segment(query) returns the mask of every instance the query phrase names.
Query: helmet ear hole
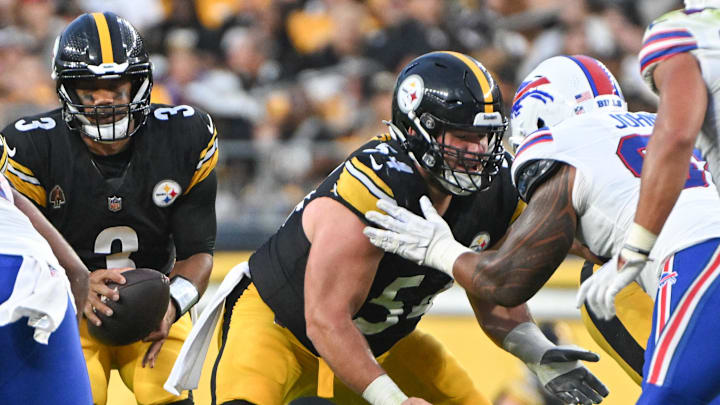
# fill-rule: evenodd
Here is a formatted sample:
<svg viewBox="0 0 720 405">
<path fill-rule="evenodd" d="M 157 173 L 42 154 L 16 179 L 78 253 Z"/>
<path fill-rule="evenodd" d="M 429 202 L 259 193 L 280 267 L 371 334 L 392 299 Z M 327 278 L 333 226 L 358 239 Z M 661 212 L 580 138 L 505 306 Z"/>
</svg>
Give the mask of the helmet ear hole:
<svg viewBox="0 0 720 405">
<path fill-rule="evenodd" d="M 537 128 L 539 129 L 545 127 L 545 123 L 543 119 L 539 117 L 538 116 L 537 123 Z"/>
</svg>

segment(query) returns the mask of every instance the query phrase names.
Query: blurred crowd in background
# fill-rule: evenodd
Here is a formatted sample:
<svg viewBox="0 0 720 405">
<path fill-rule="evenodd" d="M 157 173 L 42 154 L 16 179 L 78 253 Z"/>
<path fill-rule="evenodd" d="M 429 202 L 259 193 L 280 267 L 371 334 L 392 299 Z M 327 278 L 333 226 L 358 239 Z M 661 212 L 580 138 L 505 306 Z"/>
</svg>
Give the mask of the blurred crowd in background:
<svg viewBox="0 0 720 405">
<path fill-rule="evenodd" d="M 394 79 L 400 68 L 414 57 L 432 50 L 453 50 L 471 54 L 483 63 L 498 81 L 507 105 L 520 81 L 539 61 L 556 54 L 585 54 L 601 59 L 620 81 L 631 110 L 655 111 L 656 101 L 640 78 L 637 57 L 645 25 L 667 11 L 683 7 L 678 0 L 0 0 L 0 125 L 5 126 L 21 116 L 59 107 L 50 73 L 53 40 L 65 25 L 82 12 L 112 11 L 130 20 L 142 33 L 154 64 L 153 103 L 192 104 L 212 113 L 221 141 L 218 200 L 218 248 L 252 249 L 279 226 L 295 204 L 324 178 L 347 154 L 369 138 L 386 131 L 382 119 L 389 119 Z"/>
</svg>

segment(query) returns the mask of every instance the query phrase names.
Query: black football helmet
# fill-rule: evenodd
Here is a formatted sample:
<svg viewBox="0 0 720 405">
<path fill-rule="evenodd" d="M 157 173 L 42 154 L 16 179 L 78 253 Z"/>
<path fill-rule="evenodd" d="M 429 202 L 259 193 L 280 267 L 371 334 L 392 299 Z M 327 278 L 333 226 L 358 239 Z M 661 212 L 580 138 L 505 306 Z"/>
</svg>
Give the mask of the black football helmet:
<svg viewBox="0 0 720 405">
<path fill-rule="evenodd" d="M 503 111 L 503 103 L 499 88 L 491 76 L 480 62 L 465 54 L 444 51 L 428 53 L 415 59 L 404 68 L 398 77 L 394 91 L 392 105 L 392 120 L 389 124 L 391 135 L 400 141 L 404 148 L 451 194 L 466 195 L 488 188 L 503 162 L 504 154 L 502 139 L 508 127 L 508 121 Z M 483 153 L 471 153 L 444 143 L 447 130 L 470 132 L 487 135 L 489 148 Z"/>
<path fill-rule="evenodd" d="M 56 90 L 63 108 L 63 117 L 69 127 L 96 141 L 111 142 L 132 136 L 145 122 L 150 109 L 150 97 L 152 86 L 152 66 L 139 33 L 127 20 L 111 12 L 83 14 L 70 23 L 58 37 L 55 42 L 53 59 L 53 77 L 56 81 Z M 130 103 L 92 106 L 83 105 L 77 94 L 75 86 L 79 80 L 107 80 L 110 79 L 128 79 L 131 83 Z M 114 118 L 110 124 L 99 124 L 100 119 L 110 117 Z"/>
</svg>

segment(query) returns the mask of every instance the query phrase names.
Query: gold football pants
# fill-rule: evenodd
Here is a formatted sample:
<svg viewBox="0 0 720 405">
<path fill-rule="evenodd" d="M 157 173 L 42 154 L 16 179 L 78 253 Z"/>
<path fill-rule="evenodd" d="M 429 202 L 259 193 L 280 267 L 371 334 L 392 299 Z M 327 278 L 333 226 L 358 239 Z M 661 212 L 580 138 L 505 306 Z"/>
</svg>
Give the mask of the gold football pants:
<svg viewBox="0 0 720 405">
<path fill-rule="evenodd" d="M 184 392 L 181 396 L 175 396 L 164 390 L 163 385 L 167 379 L 184 341 L 187 337 L 192 326 L 189 313 L 187 313 L 172 326 L 158 356 L 154 368 L 142 367 L 142 359 L 152 343 L 139 341 L 125 346 L 108 346 L 100 343 L 89 334 L 85 318 L 80 324 L 81 343 L 89 374 L 94 405 L 105 405 L 107 401 L 108 382 L 111 369 L 117 369 L 124 383 L 134 394 L 138 404 L 143 405 L 156 405 L 172 403 L 188 398 L 188 392 Z"/>
<path fill-rule="evenodd" d="M 582 318 L 589 333 L 599 346 L 611 356 L 639 386 L 642 381 L 642 371 L 644 360 L 644 353 L 652 327 L 652 318 L 654 303 L 650 296 L 643 291 L 639 284 L 633 282 L 624 288 L 615 298 L 616 316 L 607 322 L 597 318 L 588 311 L 584 303 L 581 309 Z M 593 266 L 591 262 L 586 262 L 581 273 L 581 282 L 590 277 L 601 266 Z"/>
<path fill-rule="evenodd" d="M 220 350 L 212 376 L 211 389 L 213 397 L 218 405 L 234 400 L 244 400 L 260 405 L 274 405 L 285 404 L 297 398 L 307 396 L 319 396 L 331 398 L 335 403 L 344 405 L 367 404 L 364 400 L 335 378 L 326 363 L 303 347 L 290 331 L 276 324 L 272 310 L 262 301 L 254 285 L 250 285 L 233 305 L 229 323 L 224 323 L 220 338 Z M 389 375 L 407 395 L 422 398 L 436 405 L 449 404 L 490 405 L 489 401 L 478 392 L 467 374 L 445 348 L 431 336 L 416 330 L 395 344 L 389 351 L 377 359 Z M 227 338 L 223 339 L 223 333 L 227 333 Z"/>
</svg>

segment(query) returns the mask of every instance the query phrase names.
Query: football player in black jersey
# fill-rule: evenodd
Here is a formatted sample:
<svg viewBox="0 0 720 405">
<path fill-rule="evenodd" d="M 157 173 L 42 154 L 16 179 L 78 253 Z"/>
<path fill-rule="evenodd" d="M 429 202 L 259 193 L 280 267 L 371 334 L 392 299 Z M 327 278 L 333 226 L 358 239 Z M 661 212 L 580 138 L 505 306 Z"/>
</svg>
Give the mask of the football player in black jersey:
<svg viewBox="0 0 720 405">
<path fill-rule="evenodd" d="M 213 404 L 284 404 L 300 396 L 317 395 L 341 404 L 489 404 L 454 358 L 434 338 L 414 329 L 436 295 L 452 286 L 453 278 L 446 273 L 374 248 L 363 234 L 366 212 L 374 208 L 378 200 L 392 201 L 419 214 L 418 197 L 428 194 L 459 240 L 480 249 L 496 245 L 523 207 L 511 182 L 501 141 L 507 126 L 498 85 L 480 63 L 469 56 L 454 52 L 434 52 L 415 59 L 400 73 L 395 89 L 390 133 L 376 137 L 355 151 L 294 209 L 283 225 L 249 260 L 249 277 L 240 279 L 225 301 L 220 350 L 211 377 Z M 480 323 L 496 342 L 516 325 L 532 320 L 524 306 L 509 309 L 492 306 L 476 297 L 469 296 Z M 539 362 L 572 365 L 577 357 L 597 358 L 587 351 L 558 351 L 554 347 L 547 353 L 558 353 L 554 361 L 540 352 Z M 571 380 L 565 389 L 579 388 Z"/>
<path fill-rule="evenodd" d="M 217 179 L 214 170 L 218 157 L 216 132 L 209 115 L 189 106 L 151 105 L 152 67 L 141 37 L 128 21 L 112 13 L 82 14 L 67 26 L 55 42 L 53 72 L 62 108 L 35 116 L 21 118 L 4 129 L 10 154 L 8 177 L 16 189 L 33 201 L 65 237 L 91 271 L 89 297 L 83 312 L 87 320 L 80 325 L 83 349 L 89 371 L 95 404 L 105 404 L 110 368 L 117 368 L 124 382 L 132 389 L 139 404 L 192 404 L 192 397 L 188 392 L 176 397 L 163 390 L 162 386 L 191 327 L 188 311 L 206 289 L 213 261 L 212 257 L 216 232 L 215 201 Z M 118 298 L 118 294 L 105 285 L 110 281 L 123 283 L 122 270 L 141 267 L 157 269 L 171 277 L 171 298 L 166 315 L 154 332 L 141 341 L 122 347 L 107 347 L 89 336 L 85 322 L 101 323 L 94 311 L 112 314 L 102 300 Z"/>
</svg>

